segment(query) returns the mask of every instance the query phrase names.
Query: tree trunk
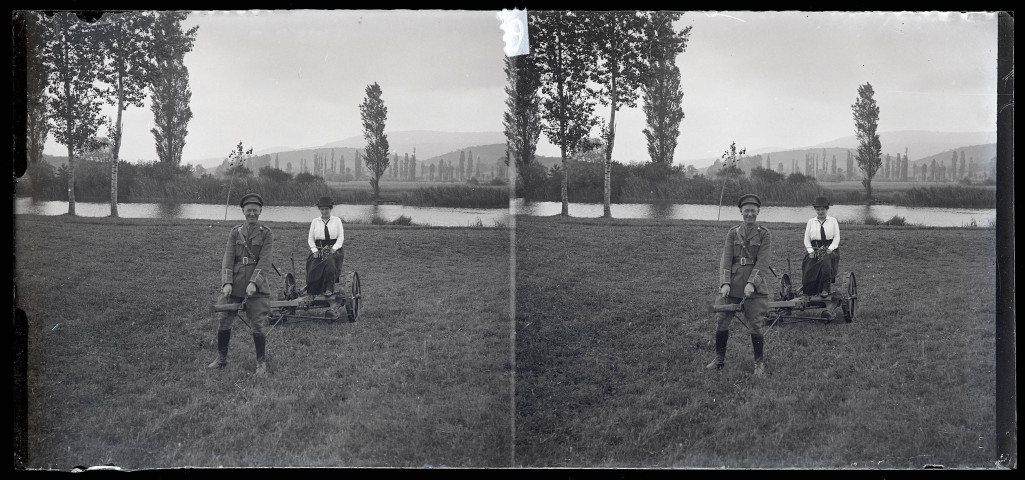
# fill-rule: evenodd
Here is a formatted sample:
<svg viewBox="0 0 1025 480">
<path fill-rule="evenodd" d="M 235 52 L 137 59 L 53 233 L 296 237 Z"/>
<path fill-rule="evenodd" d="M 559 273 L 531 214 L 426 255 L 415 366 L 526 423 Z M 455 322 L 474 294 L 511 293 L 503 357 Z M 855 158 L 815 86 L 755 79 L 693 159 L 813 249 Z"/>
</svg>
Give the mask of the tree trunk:
<svg viewBox="0 0 1025 480">
<path fill-rule="evenodd" d="M 69 168 L 68 193 L 68 214 L 72 216 L 76 216 L 75 205 L 74 185 L 75 177 L 75 170 L 73 162 L 73 149 L 68 146 L 68 164 Z"/>
<path fill-rule="evenodd" d="M 116 218 L 119 216 L 117 206 L 118 198 L 117 200 L 118 190 L 117 192 L 118 185 L 117 181 L 118 171 L 118 159 L 116 154 L 112 160 L 111 171 L 111 189 L 110 212 L 110 216 Z"/>
<path fill-rule="evenodd" d="M 607 159 L 604 166 L 604 197 L 603 199 L 604 203 L 603 218 L 612 218 L 610 206 L 610 195 L 611 187 L 610 183 L 611 161 Z"/>
<path fill-rule="evenodd" d="M 611 98 L 610 105 L 611 107 L 610 120 L 608 128 L 606 151 L 604 166 L 603 218 L 612 218 L 610 205 L 611 195 L 611 160 L 615 137 L 615 117 L 617 105 L 616 99 L 617 93 L 615 77 L 612 80 Z"/>
<path fill-rule="evenodd" d="M 110 212 L 110 216 L 116 218 L 119 216 L 117 207 L 118 199 L 118 184 L 119 150 L 121 145 L 122 129 L 122 115 L 124 99 L 123 98 L 123 88 L 119 83 L 119 88 L 118 109 L 112 148 L 111 183 Z"/>
<path fill-rule="evenodd" d="M 568 160 L 565 145 L 561 148 L 563 171 L 563 177 L 561 185 L 561 195 L 562 203 L 561 216 L 569 216 L 568 209 Z"/>
<path fill-rule="evenodd" d="M 72 133 L 73 125 L 70 102 L 71 97 L 71 89 L 70 80 L 65 79 L 64 84 L 65 99 L 66 104 L 64 109 L 65 125 L 67 132 L 66 138 L 67 144 L 69 174 L 68 195 L 69 206 L 68 209 L 68 215 L 75 216 L 74 182 L 75 172 L 73 161 L 73 145 L 75 144 L 74 137 Z M 65 59 L 67 56 L 67 47 L 65 44 Z"/>
</svg>

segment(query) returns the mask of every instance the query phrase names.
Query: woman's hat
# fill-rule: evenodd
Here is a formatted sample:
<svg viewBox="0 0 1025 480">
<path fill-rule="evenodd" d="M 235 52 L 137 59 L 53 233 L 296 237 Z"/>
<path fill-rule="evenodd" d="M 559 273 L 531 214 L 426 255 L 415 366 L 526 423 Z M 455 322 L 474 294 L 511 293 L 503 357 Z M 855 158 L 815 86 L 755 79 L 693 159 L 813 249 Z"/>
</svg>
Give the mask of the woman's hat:
<svg viewBox="0 0 1025 480">
<path fill-rule="evenodd" d="M 830 204 L 827 198 L 825 197 L 817 197 L 814 201 L 812 205 L 812 206 L 817 208 L 820 207 L 829 208 Z"/>
<path fill-rule="evenodd" d="M 319 207 L 333 207 L 333 202 L 331 198 L 327 196 L 323 196 L 317 201 L 316 206 Z"/>
</svg>

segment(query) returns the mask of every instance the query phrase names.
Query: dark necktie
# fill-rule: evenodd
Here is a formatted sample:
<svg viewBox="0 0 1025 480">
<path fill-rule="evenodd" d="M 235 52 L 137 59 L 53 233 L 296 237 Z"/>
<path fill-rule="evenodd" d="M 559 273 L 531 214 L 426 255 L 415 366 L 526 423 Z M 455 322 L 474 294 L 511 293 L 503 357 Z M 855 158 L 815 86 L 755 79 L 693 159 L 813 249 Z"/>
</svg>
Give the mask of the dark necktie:
<svg viewBox="0 0 1025 480">
<path fill-rule="evenodd" d="M 820 223 L 820 234 L 822 242 L 822 246 L 825 246 L 826 236 L 824 229 L 824 221 Z"/>
<path fill-rule="evenodd" d="M 330 235 L 327 222 L 325 222 L 324 225 L 324 237 L 325 243 L 330 240 Z"/>
</svg>

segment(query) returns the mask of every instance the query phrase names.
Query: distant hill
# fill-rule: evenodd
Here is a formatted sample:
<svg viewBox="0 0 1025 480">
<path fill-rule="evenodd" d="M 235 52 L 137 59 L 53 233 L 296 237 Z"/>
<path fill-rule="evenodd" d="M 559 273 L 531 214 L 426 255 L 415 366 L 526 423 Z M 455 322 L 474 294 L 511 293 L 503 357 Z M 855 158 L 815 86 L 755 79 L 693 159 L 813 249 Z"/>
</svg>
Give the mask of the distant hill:
<svg viewBox="0 0 1025 480">
<path fill-rule="evenodd" d="M 444 160 L 445 164 L 453 162 L 458 163 L 459 158 L 461 151 L 464 155 L 472 154 L 476 161 L 482 161 L 486 163 L 493 163 L 497 161 L 504 161 L 506 153 L 506 146 L 503 138 L 502 142 L 483 145 L 477 145 L 464 147 L 427 158 L 422 160 L 428 164 L 435 164 L 440 160 Z"/>
<path fill-rule="evenodd" d="M 389 142 L 390 152 L 397 153 L 401 156 L 407 153 L 411 155 L 415 152 L 418 159 L 431 158 L 461 149 L 470 148 L 475 145 L 504 144 L 505 140 L 504 134 L 500 132 L 446 132 L 418 130 L 411 131 L 386 132 Z M 366 140 L 361 136 L 353 136 L 340 141 L 325 144 L 319 148 L 344 147 L 363 149 L 366 145 Z"/>
<path fill-rule="evenodd" d="M 963 152 L 966 170 L 973 160 L 976 166 L 976 172 L 985 174 L 991 178 L 995 177 L 996 173 L 996 143 L 967 146 L 949 150 L 924 158 L 911 161 L 912 165 L 917 166 L 922 164 L 931 165 L 933 160 L 937 161 L 937 166 L 942 165 L 949 169 L 954 153 L 956 153 L 959 167 Z"/>
<path fill-rule="evenodd" d="M 996 162 L 996 143 L 990 143 L 988 144 L 965 146 L 947 150 L 927 157 L 910 161 L 911 164 L 918 165 L 923 163 L 930 164 L 934 159 L 938 162 L 946 162 L 948 165 L 952 157 L 952 153 L 956 151 L 959 159 L 963 150 L 966 162 L 973 158 L 976 163 L 987 164 Z"/>
<path fill-rule="evenodd" d="M 931 161 L 932 156 L 947 153 L 947 160 L 952 150 L 966 148 L 967 145 L 977 145 L 990 144 L 994 146 L 995 155 L 996 132 L 937 132 L 915 131 L 880 132 L 880 138 L 883 148 L 883 154 L 907 153 L 913 164 L 927 158 Z M 801 169 L 806 154 L 816 154 L 820 159 L 824 150 L 829 161 L 836 155 L 838 167 L 846 163 L 847 149 L 855 153 L 858 143 L 854 135 L 804 148 L 780 151 L 765 151 L 759 148 L 761 165 L 765 166 L 765 157 L 768 155 L 775 170 L 781 161 L 784 165 L 784 170 L 789 172 L 792 160 L 797 160 Z M 699 165 L 710 163 L 708 167 L 698 170 L 703 173 L 713 172 L 719 168 L 721 160 L 717 158 L 695 161 L 691 164 Z M 752 155 L 740 166 L 746 171 L 755 166 L 757 155 Z"/>
<path fill-rule="evenodd" d="M 883 154 L 904 155 L 905 150 L 912 161 L 971 145 L 996 144 L 996 131 L 985 132 L 963 131 L 959 132 L 910 130 L 879 132 L 879 143 L 883 144 Z M 757 149 L 747 149 L 750 154 L 770 155 L 775 163 L 779 154 L 779 160 L 784 162 L 796 155 L 797 159 L 803 161 L 806 153 L 815 152 L 822 154 L 822 149 L 827 149 L 826 158 L 830 158 L 835 151 L 843 152 L 849 149 L 853 151 L 858 148 L 858 139 L 853 135 L 833 139 L 814 146 L 797 149 L 778 151 L 763 148 Z M 708 158 L 687 162 L 693 165 L 708 165 L 705 170 L 720 159 Z M 848 157 L 846 152 L 835 156 L 837 162 Z"/>
<path fill-rule="evenodd" d="M 494 144 L 473 146 L 464 148 L 423 160 L 428 163 L 435 163 L 440 159 L 448 163 L 452 161 L 458 162 L 460 152 L 464 151 L 468 154 L 472 152 L 475 159 L 484 159 L 485 162 L 504 161 L 506 154 L 506 146 L 504 136 L 502 142 Z M 556 157 L 536 156 L 534 160 L 549 168 L 555 164 L 561 163 L 561 158 Z"/>
<path fill-rule="evenodd" d="M 782 162 L 784 172 L 788 174 L 792 172 L 795 160 L 799 172 L 804 172 L 806 156 L 814 155 L 820 162 L 823 157 L 827 160 L 827 165 L 831 166 L 831 162 L 835 157 L 838 168 L 846 169 L 847 152 L 856 153 L 856 148 L 809 148 L 804 149 L 770 152 L 747 156 L 738 161 L 738 166 L 746 172 L 750 172 L 753 168 L 758 167 L 766 168 L 770 163 L 773 170 L 779 170 L 779 166 Z M 716 159 L 708 168 L 698 169 L 698 172 L 707 175 L 713 174 L 721 168 L 722 159 Z"/>
<path fill-rule="evenodd" d="M 475 145 L 485 145 L 505 142 L 504 134 L 500 132 L 448 132 L 418 130 L 414 131 L 405 131 L 387 132 L 390 153 L 397 153 L 401 156 L 407 153 L 411 155 L 415 152 L 418 159 L 428 158 L 444 154 Z M 278 154 L 283 170 L 286 162 L 292 162 L 296 165 L 301 158 L 312 159 L 313 152 L 324 153 L 330 158 L 332 149 L 336 155 L 343 155 L 351 163 L 357 149 L 361 151 L 366 147 L 366 140 L 360 135 L 314 147 L 273 147 L 261 150 L 255 155 Z M 193 163 L 209 168 L 214 168 L 224 163 L 225 157 L 201 159 Z"/>
<path fill-rule="evenodd" d="M 884 154 L 889 153 L 893 155 L 900 152 L 903 156 L 906 148 L 909 156 L 913 161 L 967 145 L 976 145 L 992 143 L 996 143 L 996 132 L 942 132 L 920 131 L 896 131 L 880 133 L 880 140 L 882 144 Z M 808 148 L 857 148 L 858 143 L 856 137 L 852 135 L 815 145 Z"/>
</svg>

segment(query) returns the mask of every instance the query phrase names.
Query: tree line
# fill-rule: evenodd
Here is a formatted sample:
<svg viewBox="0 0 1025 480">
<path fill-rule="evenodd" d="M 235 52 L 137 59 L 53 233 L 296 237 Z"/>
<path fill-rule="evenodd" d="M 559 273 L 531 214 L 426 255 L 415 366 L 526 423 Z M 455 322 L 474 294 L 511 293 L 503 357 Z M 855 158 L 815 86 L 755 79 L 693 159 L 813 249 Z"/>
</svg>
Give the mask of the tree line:
<svg viewBox="0 0 1025 480">
<path fill-rule="evenodd" d="M 679 69 L 676 65 L 676 56 L 685 50 L 691 27 L 676 30 L 672 24 L 682 16 L 675 12 L 596 11 L 527 11 L 530 53 L 505 58 L 507 106 L 503 121 L 507 144 L 507 161 L 515 165 L 519 182 L 529 189 L 537 188 L 544 180 L 535 161 L 536 146 L 542 132 L 560 150 L 562 215 L 568 215 L 571 156 L 583 152 L 597 152 L 602 159 L 604 217 L 611 217 L 613 154 L 616 136 L 616 114 L 622 107 L 633 108 L 643 99 L 647 125 L 644 132 L 652 162 L 670 166 L 679 133 L 679 123 L 684 118 Z M 599 105 L 607 108 L 607 119 L 595 113 Z M 592 139 L 589 134 L 597 126 L 600 138 Z"/>
<path fill-rule="evenodd" d="M 185 30 L 182 25 L 188 12 L 178 11 L 138 11 L 95 14 L 67 12 L 15 11 L 14 24 L 24 34 L 25 50 L 27 160 L 30 166 L 42 162 L 43 149 L 49 134 L 67 150 L 67 179 L 68 214 L 75 215 L 75 185 L 76 161 L 99 148 L 109 151 L 112 157 L 109 166 L 111 216 L 117 216 L 118 170 L 124 163 L 118 160 L 122 137 L 122 114 L 129 106 L 142 107 L 148 97 L 154 118 L 151 131 L 158 160 L 175 168 L 180 164 L 188 123 L 191 118 L 189 76 L 184 57 L 193 47 L 198 26 Z M 114 106 L 116 114 L 113 120 L 100 112 L 103 104 Z M 98 135 L 102 128 L 106 130 L 106 137 Z"/>
<path fill-rule="evenodd" d="M 243 165 L 234 166 L 228 176 L 213 175 L 203 171 L 203 167 L 186 164 L 174 165 L 160 161 L 131 163 L 119 159 L 118 197 L 124 201 L 217 204 L 224 202 L 235 205 L 246 192 L 259 192 L 267 198 L 273 198 L 276 205 L 313 205 L 320 196 L 329 196 L 340 204 L 367 204 L 374 200 L 368 191 L 332 187 L 322 176 L 309 172 L 287 172 L 270 165 L 261 166 L 255 171 Z M 438 186 L 423 186 L 391 193 L 386 200 L 407 205 L 430 207 L 499 208 L 508 206 L 508 190 L 464 183 Z M 25 180 L 19 183 L 19 194 L 39 200 L 66 200 L 71 168 L 66 163 L 56 167 L 44 161 L 29 166 Z M 101 201 L 110 197 L 109 160 L 82 158 L 77 161 L 74 189 L 84 201 Z"/>
<path fill-rule="evenodd" d="M 382 178 L 394 181 L 460 182 L 474 184 L 491 183 L 497 185 L 506 185 L 508 170 L 503 158 L 499 158 L 492 162 L 486 162 L 478 155 L 474 161 L 474 153 L 470 150 L 461 150 L 458 163 L 454 161 L 446 163 L 443 157 L 433 164 L 417 160 L 415 150 L 412 155 L 407 153 L 400 157 L 398 153 L 393 152 Z M 327 181 L 342 182 L 365 180 L 369 178 L 363 167 L 363 156 L 361 150 L 356 150 L 350 160 L 332 148 L 327 151 L 316 151 L 310 152 L 311 159 L 307 159 L 305 155 L 293 161 L 282 161 L 279 154 L 254 155 L 246 159 L 244 164 L 235 167 L 251 172 L 270 167 L 291 175 L 308 173 L 322 177 Z M 221 164 L 213 170 L 213 175 L 222 176 L 230 174 L 229 160 L 225 159 Z M 197 174 L 205 173 L 206 169 L 196 165 L 195 170 Z"/>
<path fill-rule="evenodd" d="M 685 51 L 692 27 L 677 29 L 672 25 L 682 17 L 678 12 L 611 11 L 528 11 L 528 54 L 505 57 L 507 109 L 502 118 L 507 144 L 506 160 L 516 168 L 518 193 L 525 196 L 551 197 L 551 178 L 558 177 L 563 216 L 568 215 L 569 187 L 589 189 L 593 168 L 573 158 L 596 157 L 602 170 L 602 200 L 605 217 L 611 217 L 610 203 L 627 184 L 647 184 L 650 192 L 658 190 L 649 174 L 656 171 L 678 186 L 688 174 L 671 166 L 684 113 L 681 106 L 683 94 L 676 57 Z M 806 157 L 803 170 L 796 160 L 792 161 L 790 177 L 839 181 L 861 179 L 868 201 L 872 201 L 872 179 L 879 173 L 883 179 L 953 178 L 953 170 L 963 177 L 964 166 L 945 172 L 943 166 L 912 168 L 906 154 L 883 158 L 878 132 L 879 109 L 871 84 L 859 85 L 855 103 L 851 105 L 858 147 L 856 151 L 847 153 L 846 164 L 812 154 Z M 628 173 L 630 167 L 620 165 L 619 170 L 633 178 L 612 179 L 617 169 L 612 159 L 616 136 L 616 114 L 622 107 L 634 108 L 640 100 L 647 124 L 643 130 L 651 165 L 663 166 L 658 168 L 639 167 L 635 176 Z M 541 134 L 560 149 L 561 168 L 549 170 L 535 163 L 536 146 Z M 774 171 L 770 157 L 765 157 L 764 176 L 782 175 L 785 167 L 781 162 Z M 723 192 L 732 170 L 723 163 Z M 607 108 L 607 117 L 597 114 L 599 106 Z M 598 128 L 597 139 L 590 136 L 593 129 Z M 575 198 L 593 196 L 588 192 Z M 573 182 L 576 175 L 585 177 Z"/>
</svg>

